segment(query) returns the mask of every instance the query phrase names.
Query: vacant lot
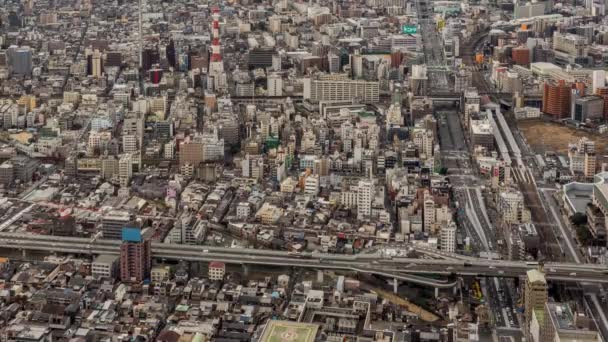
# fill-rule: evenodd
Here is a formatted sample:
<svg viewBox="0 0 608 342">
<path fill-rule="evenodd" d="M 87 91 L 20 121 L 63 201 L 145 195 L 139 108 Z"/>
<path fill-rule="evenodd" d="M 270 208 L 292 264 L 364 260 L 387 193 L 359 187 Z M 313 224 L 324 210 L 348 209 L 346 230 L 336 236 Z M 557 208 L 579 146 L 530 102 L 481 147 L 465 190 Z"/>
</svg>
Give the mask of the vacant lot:
<svg viewBox="0 0 608 342">
<path fill-rule="evenodd" d="M 522 132 L 531 148 L 537 153 L 543 153 L 547 151 L 553 151 L 562 154 L 567 154 L 568 143 L 576 143 L 580 137 L 584 136 L 596 142 L 596 153 L 600 161 L 606 159 L 608 140 L 606 137 L 554 123 L 536 120 L 534 121 L 525 121 L 517 123 L 519 128 Z"/>
</svg>

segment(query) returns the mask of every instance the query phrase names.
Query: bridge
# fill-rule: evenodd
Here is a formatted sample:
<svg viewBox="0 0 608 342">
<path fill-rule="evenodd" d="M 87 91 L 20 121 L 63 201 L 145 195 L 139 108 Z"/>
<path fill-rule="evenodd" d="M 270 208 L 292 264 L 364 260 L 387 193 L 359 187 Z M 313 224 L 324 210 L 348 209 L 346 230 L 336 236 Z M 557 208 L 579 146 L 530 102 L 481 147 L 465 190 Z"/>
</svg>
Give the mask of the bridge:
<svg viewBox="0 0 608 342">
<path fill-rule="evenodd" d="M 424 277 L 441 275 L 445 276 L 456 275 L 486 277 L 521 277 L 531 268 L 536 268 L 538 264 L 519 261 L 492 260 L 469 257 L 454 258 L 444 255 L 447 259 L 423 259 L 394 256 L 388 256 L 384 253 L 378 252 L 369 254 L 343 255 L 323 253 L 296 253 L 280 251 L 240 248 L 236 249 L 210 246 L 152 243 L 152 254 L 155 259 L 163 260 L 203 262 L 220 261 L 228 264 L 247 265 L 263 265 L 341 270 L 374 274 L 437 288 L 453 287 L 456 283 Z M 70 237 L 65 237 L 3 232 L 0 236 L 0 248 L 19 250 L 25 252 L 32 251 L 81 255 L 119 254 L 120 240 L 105 240 Z M 598 283 L 608 283 L 608 267 L 604 265 L 548 262 L 544 266 L 547 279 L 556 281 Z"/>
</svg>

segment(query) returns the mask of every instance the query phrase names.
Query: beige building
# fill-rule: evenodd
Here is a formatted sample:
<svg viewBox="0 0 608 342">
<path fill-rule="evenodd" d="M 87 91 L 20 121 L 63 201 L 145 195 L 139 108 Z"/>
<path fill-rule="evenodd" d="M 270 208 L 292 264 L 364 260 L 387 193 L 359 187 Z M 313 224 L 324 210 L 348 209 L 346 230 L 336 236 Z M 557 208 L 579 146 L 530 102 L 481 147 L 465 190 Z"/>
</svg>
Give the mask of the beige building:
<svg viewBox="0 0 608 342">
<path fill-rule="evenodd" d="M 530 327 L 533 320 L 533 315 L 537 315 L 537 320 L 542 321 L 538 316 L 544 316 L 544 311 L 545 305 L 548 301 L 547 284 L 545 276 L 541 271 L 534 269 L 527 272 L 524 287 L 525 313 L 525 318 L 524 335 L 528 341 L 531 340 L 531 336 L 532 336 Z"/>
<path fill-rule="evenodd" d="M 275 224 L 283 215 L 284 211 L 283 209 L 268 203 L 264 203 L 262 207 L 258 210 L 256 214 L 256 218 L 260 220 L 264 224 Z"/>
<path fill-rule="evenodd" d="M 151 269 L 151 276 L 150 278 L 152 283 L 161 283 L 170 279 L 171 271 L 170 267 L 168 266 L 156 266 Z"/>
<path fill-rule="evenodd" d="M 583 176 L 585 178 L 589 178 L 594 176 L 596 172 L 596 164 L 597 158 L 595 152 L 595 143 L 583 136 L 576 144 L 570 144 L 568 153 L 570 164 L 570 170 L 575 175 Z"/>
</svg>

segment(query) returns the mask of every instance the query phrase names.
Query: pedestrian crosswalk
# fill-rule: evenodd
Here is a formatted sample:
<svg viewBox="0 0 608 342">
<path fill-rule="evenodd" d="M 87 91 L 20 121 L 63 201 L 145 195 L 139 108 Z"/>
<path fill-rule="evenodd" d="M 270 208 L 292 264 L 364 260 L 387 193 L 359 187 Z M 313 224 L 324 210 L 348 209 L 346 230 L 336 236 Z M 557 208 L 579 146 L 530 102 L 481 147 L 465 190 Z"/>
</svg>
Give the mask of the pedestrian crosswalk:
<svg viewBox="0 0 608 342">
<path fill-rule="evenodd" d="M 467 71 L 474 72 L 478 72 L 483 71 L 482 68 L 482 66 L 478 64 L 474 64 L 470 65 L 465 65 L 464 69 Z"/>
<path fill-rule="evenodd" d="M 534 183 L 533 177 L 527 169 L 523 170 L 515 167 L 511 169 L 511 173 L 513 180 L 517 183 L 528 183 L 530 184 Z"/>
</svg>

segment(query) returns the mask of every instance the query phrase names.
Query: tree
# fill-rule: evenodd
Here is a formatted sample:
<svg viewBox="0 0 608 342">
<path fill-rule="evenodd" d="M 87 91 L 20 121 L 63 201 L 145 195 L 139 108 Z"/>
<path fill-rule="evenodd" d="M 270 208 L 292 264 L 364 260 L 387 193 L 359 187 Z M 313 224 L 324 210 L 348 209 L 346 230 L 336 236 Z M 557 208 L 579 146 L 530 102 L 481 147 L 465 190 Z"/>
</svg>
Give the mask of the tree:
<svg viewBox="0 0 608 342">
<path fill-rule="evenodd" d="M 593 242 L 593 236 L 587 227 L 587 226 L 583 225 L 579 225 L 577 226 L 576 227 L 576 232 L 577 238 L 582 246 L 590 246 Z"/>
<path fill-rule="evenodd" d="M 580 213 L 576 213 L 571 216 L 570 215 L 570 220 L 573 225 L 579 227 L 577 226 L 582 226 L 586 224 L 587 222 L 587 218 L 585 214 Z"/>
</svg>

